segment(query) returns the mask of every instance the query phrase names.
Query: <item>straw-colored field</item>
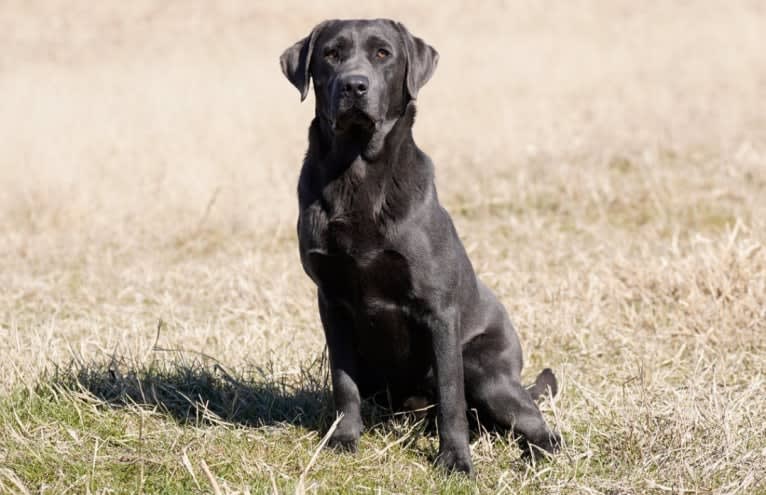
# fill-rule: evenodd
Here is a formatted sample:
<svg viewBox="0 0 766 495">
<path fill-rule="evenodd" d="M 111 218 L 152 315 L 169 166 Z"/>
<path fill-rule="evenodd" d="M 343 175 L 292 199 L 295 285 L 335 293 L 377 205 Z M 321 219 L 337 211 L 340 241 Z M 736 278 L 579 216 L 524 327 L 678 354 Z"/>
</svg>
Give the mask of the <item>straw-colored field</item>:
<svg viewBox="0 0 766 495">
<path fill-rule="evenodd" d="M 761 1 L 418 2 L 383 2 L 369 8 L 358 2 L 116 2 L 17 0 L 0 3 L 0 493 L 256 493 L 271 492 L 425 493 L 436 492 L 616 494 L 673 493 L 766 493 L 766 8 Z M 420 424 L 371 409 L 357 456 L 323 452 L 311 459 L 333 417 L 327 397 L 322 357 L 324 344 L 311 283 L 300 268 L 295 231 L 297 181 L 314 99 L 303 102 L 278 69 L 279 53 L 326 17 L 396 17 L 442 54 L 436 75 L 420 94 L 415 140 L 435 161 L 440 198 L 451 213 L 480 277 L 498 293 L 516 323 L 525 351 L 528 379 L 544 366 L 554 367 L 562 383 L 560 396 L 541 405 L 546 416 L 564 435 L 565 449 L 548 462 L 531 465 L 521 460 L 512 439 L 484 433 L 471 440 L 477 481 L 448 477 L 431 467 L 438 440 Z"/>
</svg>

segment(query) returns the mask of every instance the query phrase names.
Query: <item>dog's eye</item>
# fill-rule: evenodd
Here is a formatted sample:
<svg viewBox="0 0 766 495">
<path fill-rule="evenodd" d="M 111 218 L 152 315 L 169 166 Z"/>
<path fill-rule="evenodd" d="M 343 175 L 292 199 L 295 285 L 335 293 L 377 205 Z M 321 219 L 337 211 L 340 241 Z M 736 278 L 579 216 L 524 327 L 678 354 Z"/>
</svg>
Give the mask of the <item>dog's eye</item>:
<svg viewBox="0 0 766 495">
<path fill-rule="evenodd" d="M 326 49 L 324 55 L 325 59 L 329 61 L 334 62 L 338 60 L 339 58 L 339 53 L 337 49 Z"/>
<path fill-rule="evenodd" d="M 376 53 L 376 57 L 381 60 L 388 58 L 391 54 L 388 50 L 381 48 L 379 49 L 378 49 Z"/>
</svg>

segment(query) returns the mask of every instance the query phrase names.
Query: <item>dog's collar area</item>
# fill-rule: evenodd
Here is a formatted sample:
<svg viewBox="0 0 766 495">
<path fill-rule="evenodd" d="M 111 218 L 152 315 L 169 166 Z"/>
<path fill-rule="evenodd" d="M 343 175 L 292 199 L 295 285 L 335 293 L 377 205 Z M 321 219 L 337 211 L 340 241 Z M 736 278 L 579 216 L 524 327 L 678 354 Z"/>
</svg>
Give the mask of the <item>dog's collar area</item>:
<svg viewBox="0 0 766 495">
<path fill-rule="evenodd" d="M 352 108 L 340 115 L 335 119 L 333 128 L 336 134 L 340 134 L 353 133 L 357 132 L 362 135 L 369 133 L 371 135 L 375 133 L 380 127 L 380 122 L 373 119 L 363 111 L 356 108 Z"/>
<path fill-rule="evenodd" d="M 410 99 L 404 107 L 400 116 L 393 120 L 386 120 L 376 121 L 371 133 L 362 133 L 336 132 L 336 120 L 330 117 L 324 110 L 318 107 L 315 114 L 316 131 L 317 141 L 316 156 L 325 157 L 329 154 L 342 150 L 342 154 L 347 159 L 350 154 L 358 156 L 370 163 L 378 161 L 386 149 L 397 148 L 402 140 L 411 139 L 410 130 L 414 122 L 416 111 L 415 99 Z"/>
</svg>

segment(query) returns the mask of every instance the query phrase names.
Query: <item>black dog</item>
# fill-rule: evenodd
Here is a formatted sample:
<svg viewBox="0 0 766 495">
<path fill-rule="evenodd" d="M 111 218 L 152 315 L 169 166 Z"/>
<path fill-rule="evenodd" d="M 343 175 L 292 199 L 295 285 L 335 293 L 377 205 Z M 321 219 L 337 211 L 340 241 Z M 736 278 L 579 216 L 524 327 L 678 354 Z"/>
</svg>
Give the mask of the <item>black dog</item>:
<svg viewBox="0 0 766 495">
<path fill-rule="evenodd" d="M 439 53 L 400 24 L 389 20 L 325 21 L 280 56 L 283 72 L 305 100 L 313 77 L 317 110 L 309 131 L 309 146 L 300 176 L 298 230 L 300 254 L 304 269 L 318 287 L 318 304 L 329 350 L 335 406 L 344 416 L 330 439 L 330 445 L 355 451 L 363 426 L 360 414 L 360 398 L 384 391 L 396 408 L 438 400 L 439 452 L 437 463 L 451 470 L 472 473 L 466 407 L 476 408 L 485 424 L 518 433 L 526 450 L 533 445 L 550 452 L 556 449 L 561 438 L 546 425 L 533 399 L 548 387 L 555 395 L 557 383 L 551 370 L 543 370 L 533 387 L 526 389 L 519 383 L 523 357 L 518 337 L 502 305 L 488 288 L 478 280 L 448 213 L 437 200 L 432 162 L 413 142 L 412 131 L 417 91 L 433 76 Z"/>
</svg>

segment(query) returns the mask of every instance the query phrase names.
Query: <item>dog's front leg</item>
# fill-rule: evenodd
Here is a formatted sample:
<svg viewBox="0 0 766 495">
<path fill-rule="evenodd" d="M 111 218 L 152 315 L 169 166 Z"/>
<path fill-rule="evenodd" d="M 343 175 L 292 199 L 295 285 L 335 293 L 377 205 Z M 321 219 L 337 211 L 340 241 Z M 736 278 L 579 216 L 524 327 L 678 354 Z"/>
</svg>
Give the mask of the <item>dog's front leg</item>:
<svg viewBox="0 0 766 495">
<path fill-rule="evenodd" d="M 363 427 L 360 411 L 361 400 L 357 382 L 357 371 L 356 360 L 352 346 L 352 323 L 349 316 L 344 308 L 333 305 L 319 292 L 319 309 L 329 352 L 334 403 L 337 412 L 344 416 L 328 441 L 330 447 L 353 452 L 357 451 L 357 444 Z"/>
<path fill-rule="evenodd" d="M 428 325 L 431 332 L 434 368 L 436 379 L 439 408 L 438 413 L 438 423 L 440 445 L 436 463 L 448 470 L 467 473 L 473 476 L 473 468 L 470 454 L 463 372 L 462 353 L 455 314 L 454 310 L 447 310 L 428 318 Z"/>
</svg>

